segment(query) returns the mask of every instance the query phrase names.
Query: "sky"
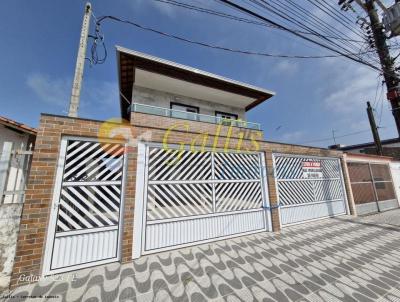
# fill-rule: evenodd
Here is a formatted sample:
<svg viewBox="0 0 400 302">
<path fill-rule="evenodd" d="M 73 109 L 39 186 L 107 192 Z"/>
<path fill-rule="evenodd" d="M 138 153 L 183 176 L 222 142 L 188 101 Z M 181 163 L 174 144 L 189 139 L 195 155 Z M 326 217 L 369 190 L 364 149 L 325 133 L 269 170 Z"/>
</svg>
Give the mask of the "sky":
<svg viewBox="0 0 400 302">
<path fill-rule="evenodd" d="M 372 141 L 366 110 L 366 101 L 377 104 L 375 114 L 380 126 L 381 139 L 397 137 L 397 133 L 390 109 L 376 71 L 344 58 L 304 59 L 271 58 L 239 54 L 187 44 L 138 29 L 125 24 L 105 21 L 102 25 L 109 57 L 103 65 L 85 66 L 79 117 L 103 120 L 120 116 L 115 45 L 119 45 L 257 86 L 276 92 L 275 96 L 247 113 L 247 121 L 261 123 L 266 140 L 325 147 L 334 143 L 333 130 L 337 143 L 348 145 Z M 41 113 L 67 115 L 85 1 L 38 1 L 2 0 L 0 4 L 0 35 L 1 39 L 0 74 L 0 115 L 37 127 Z M 329 52 L 284 32 L 195 12 L 149 0 L 129 0 L 101 1 L 93 0 L 92 5 L 95 16 L 112 15 L 131 20 L 140 24 L 195 40 L 221 46 L 253 51 L 274 53 L 312 55 L 327 55 Z M 183 0 L 186 2 L 238 14 L 212 0 Z"/>
</svg>

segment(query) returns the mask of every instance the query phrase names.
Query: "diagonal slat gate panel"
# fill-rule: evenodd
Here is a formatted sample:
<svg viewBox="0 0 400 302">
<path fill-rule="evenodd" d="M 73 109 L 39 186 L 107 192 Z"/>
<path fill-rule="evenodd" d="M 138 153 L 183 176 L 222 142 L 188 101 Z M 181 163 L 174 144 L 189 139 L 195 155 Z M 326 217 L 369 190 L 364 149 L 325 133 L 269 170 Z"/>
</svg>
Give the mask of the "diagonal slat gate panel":
<svg viewBox="0 0 400 302">
<path fill-rule="evenodd" d="M 150 151 L 148 176 L 150 181 L 155 180 L 200 180 L 209 179 L 211 176 L 211 154 L 208 152 L 199 152 L 183 151 L 171 149 L 167 150 L 154 148 Z"/>
<path fill-rule="evenodd" d="M 345 198 L 340 163 L 339 159 L 335 158 L 296 156 L 281 154 L 274 154 L 275 173 L 278 193 L 278 197 L 281 208 L 280 212 L 283 225 L 311 220 L 324 217 L 338 215 L 346 213 Z"/>
<path fill-rule="evenodd" d="M 262 176 L 261 153 L 227 152 L 215 151 L 193 152 L 189 150 L 165 149 L 158 147 L 148 146 L 145 153 L 147 165 L 143 168 L 145 175 L 145 187 L 144 191 L 145 201 L 143 209 L 145 222 L 145 227 L 142 253 L 148 253 L 173 246 L 193 244 L 198 241 L 213 240 L 222 236 L 232 236 L 236 234 L 266 230 L 269 224 L 269 216 L 265 212 L 264 206 L 268 203 Z"/>
<path fill-rule="evenodd" d="M 55 193 L 52 215 L 56 216 L 53 233 L 54 238 L 50 238 L 51 246 L 51 252 L 45 252 L 51 255 L 50 263 L 46 264 L 46 274 L 62 272 L 82 267 L 90 266 L 100 261 L 114 261 L 118 259 L 118 246 L 123 186 L 124 145 L 120 143 L 80 139 L 69 139 L 63 138 L 62 143 L 65 155 L 59 155 L 62 165 L 56 173 L 60 174 L 59 193 Z"/>
</svg>

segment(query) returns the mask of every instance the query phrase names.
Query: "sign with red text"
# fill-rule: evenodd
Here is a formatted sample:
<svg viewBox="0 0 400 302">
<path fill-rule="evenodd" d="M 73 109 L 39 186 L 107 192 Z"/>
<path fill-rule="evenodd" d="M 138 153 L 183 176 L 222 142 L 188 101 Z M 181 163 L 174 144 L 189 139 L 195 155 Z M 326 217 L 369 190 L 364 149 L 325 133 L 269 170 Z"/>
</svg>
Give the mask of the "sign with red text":
<svg viewBox="0 0 400 302">
<path fill-rule="evenodd" d="M 321 166 L 321 162 L 318 160 L 306 160 L 302 162 L 303 178 L 312 179 L 316 179 L 323 178 L 323 175 Z"/>
</svg>

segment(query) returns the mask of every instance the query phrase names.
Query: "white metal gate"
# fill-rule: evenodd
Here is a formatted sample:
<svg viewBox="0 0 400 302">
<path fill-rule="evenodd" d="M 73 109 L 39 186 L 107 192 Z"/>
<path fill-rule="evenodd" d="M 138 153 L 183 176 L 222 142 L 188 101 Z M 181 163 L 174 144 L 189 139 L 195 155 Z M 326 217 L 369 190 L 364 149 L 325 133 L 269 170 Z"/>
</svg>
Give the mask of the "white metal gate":
<svg viewBox="0 0 400 302">
<path fill-rule="evenodd" d="M 290 155 L 284 154 L 273 154 L 274 165 L 280 211 L 281 224 L 284 225 L 303 222 L 326 217 L 340 215 L 346 213 L 346 199 L 341 169 L 340 160 L 336 158 L 314 157 Z"/>
<path fill-rule="evenodd" d="M 137 195 L 135 211 L 135 229 L 134 259 L 143 254 L 214 240 L 271 229 L 270 224 L 269 211 L 264 210 L 268 205 L 263 159 L 262 153 L 214 152 L 210 151 L 200 152 L 193 152 L 189 150 L 169 149 L 164 149 L 157 145 L 147 146 L 140 144 L 138 162 L 138 179 L 144 178 L 144 182 L 137 182 Z M 142 219 L 136 219 L 142 215 Z"/>
<path fill-rule="evenodd" d="M 123 196 L 124 163 L 125 159 L 124 152 L 124 145 L 116 142 L 101 142 L 94 140 L 75 138 L 64 138 L 61 143 L 60 155 L 58 166 L 46 248 L 44 274 L 47 275 L 110 262 L 119 260 L 121 215 Z"/>
</svg>

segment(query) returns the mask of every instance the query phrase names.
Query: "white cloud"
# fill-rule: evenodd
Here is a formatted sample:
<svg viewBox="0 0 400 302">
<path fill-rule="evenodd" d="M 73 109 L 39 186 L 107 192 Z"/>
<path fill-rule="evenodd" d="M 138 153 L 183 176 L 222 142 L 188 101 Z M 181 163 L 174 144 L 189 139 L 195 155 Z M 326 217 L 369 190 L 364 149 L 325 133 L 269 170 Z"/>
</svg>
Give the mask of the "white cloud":
<svg viewBox="0 0 400 302">
<path fill-rule="evenodd" d="M 275 63 L 274 69 L 275 73 L 280 73 L 280 74 L 284 73 L 286 75 L 284 76 L 289 76 L 293 75 L 298 71 L 299 67 L 298 63 L 293 61 L 285 60 L 283 60 L 276 64 Z"/>
<path fill-rule="evenodd" d="M 27 77 L 26 84 L 41 101 L 48 104 L 56 105 L 65 109 L 67 109 L 70 98 L 72 83 L 71 79 L 65 78 L 58 78 L 50 77 L 49 75 L 40 73 L 33 73 Z M 119 99 L 118 94 L 118 83 L 111 81 L 84 80 L 82 84 L 81 99 L 81 108 L 92 106 L 102 106 L 111 107 L 118 106 Z"/>
<path fill-rule="evenodd" d="M 365 113 L 366 101 L 374 102 L 377 84 L 377 73 L 361 65 L 352 64 L 345 60 L 337 61 L 333 64 L 329 63 L 322 67 L 329 71 L 329 83 L 322 89 L 320 89 L 321 95 L 324 96 L 324 102 L 327 108 L 336 113 L 349 115 L 355 113 Z"/>
<path fill-rule="evenodd" d="M 171 18 L 175 17 L 176 13 L 176 11 L 174 6 L 169 4 L 159 2 L 146 0 L 129 0 L 129 3 L 132 5 L 133 9 L 137 10 L 138 6 L 149 5 L 153 8 L 157 9 L 159 12 Z"/>
<path fill-rule="evenodd" d="M 93 105 L 118 106 L 119 98 L 118 89 L 118 85 L 116 82 L 108 81 L 98 81 L 100 82 L 88 81 L 86 88 L 82 91 L 84 92 L 82 98 Z"/>
<path fill-rule="evenodd" d="M 285 133 L 279 137 L 279 140 L 283 142 L 291 143 L 295 143 L 299 141 L 300 139 L 304 138 L 305 134 L 304 131 L 303 131 L 297 130 L 299 131 L 289 132 Z"/>
<path fill-rule="evenodd" d="M 43 102 L 55 105 L 65 105 L 68 100 L 68 96 L 70 92 L 71 88 L 71 80 L 64 78 L 52 78 L 48 75 L 43 74 L 39 73 L 35 73 L 28 76 L 26 83 L 29 88 L 33 90 L 33 91 L 39 98 Z"/>
</svg>

